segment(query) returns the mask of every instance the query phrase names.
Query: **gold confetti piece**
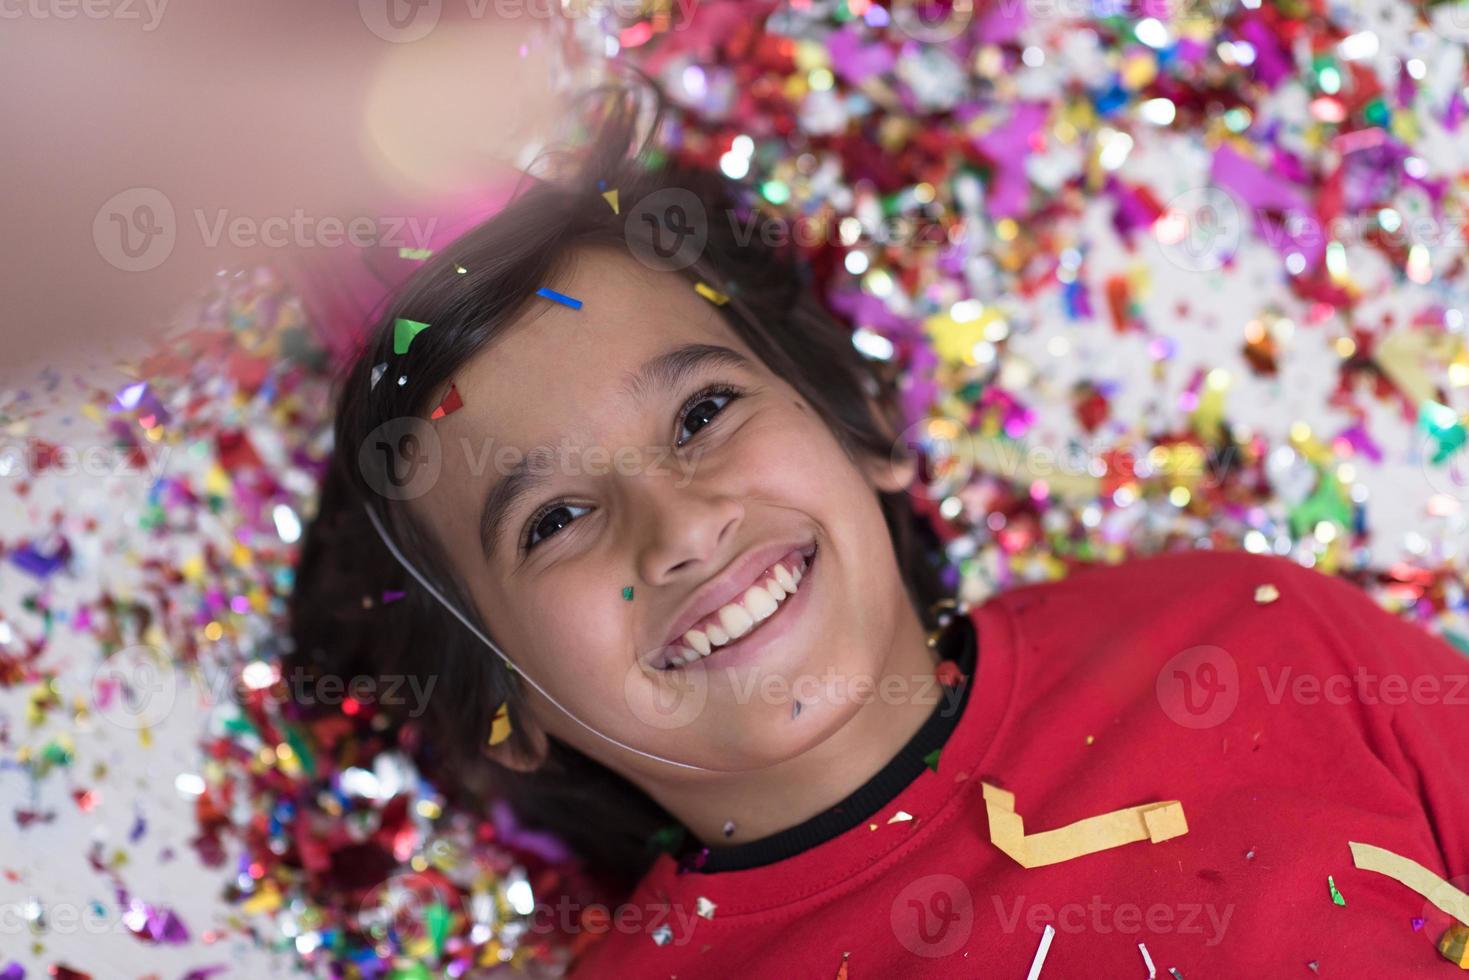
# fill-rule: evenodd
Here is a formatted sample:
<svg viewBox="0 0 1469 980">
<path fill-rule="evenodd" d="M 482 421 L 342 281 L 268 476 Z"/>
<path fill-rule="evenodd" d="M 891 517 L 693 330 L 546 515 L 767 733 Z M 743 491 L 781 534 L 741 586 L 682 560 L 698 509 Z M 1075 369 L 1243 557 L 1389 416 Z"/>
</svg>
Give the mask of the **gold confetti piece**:
<svg viewBox="0 0 1469 980">
<path fill-rule="evenodd" d="M 899 822 L 911 821 L 915 818 L 905 811 L 900 810 L 891 817 L 887 822 L 890 825 Z"/>
<path fill-rule="evenodd" d="M 694 287 L 696 291 L 707 300 L 719 306 L 725 305 L 729 299 L 728 295 L 714 289 L 703 282 L 699 280 Z"/>
<path fill-rule="evenodd" d="M 1382 874 L 1398 881 L 1461 923 L 1469 926 L 1469 896 L 1427 868 L 1410 859 L 1377 846 L 1356 842 L 1349 842 L 1355 866 L 1360 869 Z"/>
<path fill-rule="evenodd" d="M 1280 595 L 1279 589 L 1273 584 L 1267 583 L 1259 586 L 1255 589 L 1254 599 L 1257 604 L 1262 605 L 1270 604 L 1279 599 Z"/>
<path fill-rule="evenodd" d="M 1186 834 L 1188 830 L 1182 804 L 1175 800 L 1131 807 L 1084 819 L 1058 829 L 1029 835 L 1025 834 L 1023 818 L 1015 812 L 1014 794 L 989 784 L 982 783 L 992 844 L 1027 868 L 1046 866 L 1131 843 L 1145 840 L 1158 843 Z"/>
<path fill-rule="evenodd" d="M 620 215 L 619 194 L 619 190 L 614 188 L 603 193 L 602 195 L 612 209 L 614 213 Z"/>
<path fill-rule="evenodd" d="M 1469 927 L 1459 923 L 1454 923 L 1442 934 L 1436 948 L 1447 960 L 1464 970 L 1469 970 Z"/>
<path fill-rule="evenodd" d="M 696 914 L 706 919 L 712 920 L 717 906 L 705 897 L 701 896 L 696 898 Z"/>
<path fill-rule="evenodd" d="M 492 722 L 492 729 L 488 744 L 492 746 L 498 745 L 507 739 L 511 733 L 511 724 L 508 712 L 508 703 L 502 703 L 494 714 Z"/>
</svg>

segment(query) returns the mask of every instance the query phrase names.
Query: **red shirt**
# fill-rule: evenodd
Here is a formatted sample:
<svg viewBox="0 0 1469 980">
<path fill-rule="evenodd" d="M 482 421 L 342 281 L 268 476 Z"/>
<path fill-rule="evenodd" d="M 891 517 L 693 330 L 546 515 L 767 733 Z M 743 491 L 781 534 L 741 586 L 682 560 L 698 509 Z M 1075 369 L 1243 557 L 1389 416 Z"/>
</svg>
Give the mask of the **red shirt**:
<svg viewBox="0 0 1469 980">
<path fill-rule="evenodd" d="M 1353 866 L 1349 840 L 1404 854 L 1469 892 L 1469 661 L 1442 642 L 1382 611 L 1354 586 L 1279 559 L 1204 551 L 1080 571 L 1062 582 L 1014 589 L 974 609 L 979 659 L 968 702 L 933 771 L 925 770 L 867 821 L 796 856 L 747 870 L 678 874 L 673 858 L 662 855 L 573 971 L 574 977 L 837 977 L 845 959 L 850 979 L 975 976 L 1026 978 L 1047 923 L 1057 930 L 1040 977 L 1148 977 L 1139 943 L 1145 943 L 1160 979 L 1222 977 L 1392 977 L 1460 975 L 1434 948 L 1449 918 L 1401 883 Z M 991 844 L 981 781 L 1010 790 L 1028 835 L 1121 808 L 1171 800 L 1182 802 L 1189 832 L 1161 843 L 1139 842 L 1028 870 Z M 1256 599 L 1259 585 L 1278 589 L 1274 602 Z M 1346 903 L 1333 902 L 1328 874 Z M 900 809 L 915 819 L 888 823 Z"/>
</svg>

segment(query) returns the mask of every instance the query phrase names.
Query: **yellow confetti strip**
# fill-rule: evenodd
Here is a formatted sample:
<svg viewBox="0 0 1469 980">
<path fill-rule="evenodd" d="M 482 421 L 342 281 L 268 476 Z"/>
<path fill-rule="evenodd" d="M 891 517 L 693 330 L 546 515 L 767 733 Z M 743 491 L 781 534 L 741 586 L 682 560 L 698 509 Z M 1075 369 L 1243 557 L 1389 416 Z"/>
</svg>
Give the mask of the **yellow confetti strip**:
<svg viewBox="0 0 1469 980">
<path fill-rule="evenodd" d="M 714 289 L 701 281 L 696 283 L 694 287 L 697 292 L 707 300 L 719 306 L 725 305 L 729 299 L 727 295 Z"/>
<path fill-rule="evenodd" d="M 503 742 L 511 735 L 511 724 L 508 712 L 508 704 L 502 703 L 496 711 L 492 721 L 492 729 L 488 744 L 493 747 Z"/>
<path fill-rule="evenodd" d="M 1186 834 L 1189 830 L 1180 801 L 1168 801 L 1131 807 L 1084 819 L 1058 829 L 1026 835 L 1023 820 L 1015 811 L 1014 794 L 984 782 L 982 786 L 988 815 L 991 841 L 1001 850 L 1026 868 L 1046 866 L 1131 843 L 1145 840 L 1158 843 Z"/>
</svg>

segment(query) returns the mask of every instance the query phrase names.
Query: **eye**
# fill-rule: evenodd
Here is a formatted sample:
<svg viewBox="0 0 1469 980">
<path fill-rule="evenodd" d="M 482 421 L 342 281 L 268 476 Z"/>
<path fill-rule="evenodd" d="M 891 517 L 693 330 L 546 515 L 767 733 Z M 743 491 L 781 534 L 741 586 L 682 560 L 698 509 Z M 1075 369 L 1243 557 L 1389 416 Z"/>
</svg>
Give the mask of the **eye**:
<svg viewBox="0 0 1469 980">
<path fill-rule="evenodd" d="M 680 413 L 678 446 L 682 446 L 700 430 L 713 422 L 716 416 L 731 402 L 741 396 L 739 391 L 725 386 L 719 386 L 698 392 L 688 400 Z"/>
<path fill-rule="evenodd" d="M 558 503 L 537 513 L 528 522 L 524 546 L 527 551 L 560 531 L 580 516 L 590 511 L 590 507 L 562 503 Z"/>
</svg>

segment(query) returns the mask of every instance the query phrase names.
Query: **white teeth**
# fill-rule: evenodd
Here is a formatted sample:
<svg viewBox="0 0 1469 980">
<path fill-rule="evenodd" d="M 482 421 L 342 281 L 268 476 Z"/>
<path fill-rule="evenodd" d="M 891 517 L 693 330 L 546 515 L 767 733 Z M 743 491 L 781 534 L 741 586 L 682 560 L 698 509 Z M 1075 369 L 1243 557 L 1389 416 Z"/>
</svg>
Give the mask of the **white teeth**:
<svg viewBox="0 0 1469 980">
<path fill-rule="evenodd" d="M 765 582 L 751 587 L 737 600 L 722 607 L 699 629 L 690 629 L 681 638 L 684 645 L 674 648 L 669 657 L 670 666 L 680 666 L 709 655 L 715 649 L 740 638 L 777 611 L 782 600 L 795 593 L 802 578 L 805 558 L 799 563 L 789 568 L 783 564 L 776 564 Z"/>
<path fill-rule="evenodd" d="M 776 600 L 759 585 L 749 588 L 741 600 L 745 609 L 756 622 L 763 621 L 775 612 L 778 607 Z"/>
<path fill-rule="evenodd" d="M 736 639 L 751 630 L 754 625 L 754 619 L 746 610 L 737 604 L 732 603 L 726 605 L 719 610 L 719 616 L 721 624 L 732 639 Z"/>
</svg>

